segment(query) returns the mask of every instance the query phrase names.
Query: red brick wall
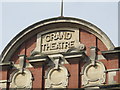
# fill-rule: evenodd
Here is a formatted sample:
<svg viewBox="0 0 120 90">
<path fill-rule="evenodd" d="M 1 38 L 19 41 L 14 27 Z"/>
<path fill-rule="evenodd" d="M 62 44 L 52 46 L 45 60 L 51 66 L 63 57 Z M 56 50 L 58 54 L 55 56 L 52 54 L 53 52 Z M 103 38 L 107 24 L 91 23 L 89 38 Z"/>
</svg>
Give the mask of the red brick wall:
<svg viewBox="0 0 120 90">
<path fill-rule="evenodd" d="M 101 55 L 101 51 L 107 51 L 108 50 L 101 40 L 100 41 L 97 37 L 97 43 L 96 41 L 98 51 L 97 54 L 100 55 Z"/>
<path fill-rule="evenodd" d="M 80 76 L 79 69 L 80 69 L 79 66 L 79 58 L 72 58 L 74 59 L 69 59 L 69 63 L 71 64 L 67 64 L 64 66 L 68 69 L 70 76 L 69 77 L 69 81 L 67 89 L 68 88 L 80 88 L 79 85 L 80 87 L 79 82 L 79 74 Z"/>
<path fill-rule="evenodd" d="M 83 30 L 80 30 L 80 42 L 86 46 L 87 54 L 89 57 L 90 55 L 90 48 L 91 46 L 95 46 L 96 48 L 96 37 L 94 35 Z"/>
<path fill-rule="evenodd" d="M 7 71 L 0 71 L 0 80 L 7 80 Z"/>
<path fill-rule="evenodd" d="M 43 70 L 42 67 L 37 67 L 39 68 L 29 68 L 29 69 L 32 73 L 34 77 L 33 78 L 33 87 L 34 89 L 38 88 L 42 89 L 43 87 L 42 83 L 43 85 L 43 76 L 42 78 L 43 74 Z"/>
</svg>

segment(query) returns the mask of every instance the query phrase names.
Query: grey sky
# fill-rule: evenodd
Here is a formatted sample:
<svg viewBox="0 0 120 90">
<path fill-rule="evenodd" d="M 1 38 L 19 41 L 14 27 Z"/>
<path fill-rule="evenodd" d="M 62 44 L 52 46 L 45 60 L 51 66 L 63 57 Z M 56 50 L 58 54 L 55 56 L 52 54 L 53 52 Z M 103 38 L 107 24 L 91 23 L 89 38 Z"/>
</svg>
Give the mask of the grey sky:
<svg viewBox="0 0 120 90">
<path fill-rule="evenodd" d="M 2 10 L 0 17 L 2 20 L 2 22 L 0 22 L 0 31 L 0 52 L 3 50 L 10 40 L 14 37 L 21 31 L 32 24 L 42 20 L 54 17 L 56 17 L 60 16 L 60 2 L 1 2 L 0 5 L 0 11 Z M 74 17 L 82 19 L 87 21 L 95 25 L 101 29 L 102 31 L 106 33 L 111 40 L 115 46 L 118 46 L 118 3 L 116 2 L 65 2 L 64 5 L 64 16 L 67 17 Z"/>
</svg>

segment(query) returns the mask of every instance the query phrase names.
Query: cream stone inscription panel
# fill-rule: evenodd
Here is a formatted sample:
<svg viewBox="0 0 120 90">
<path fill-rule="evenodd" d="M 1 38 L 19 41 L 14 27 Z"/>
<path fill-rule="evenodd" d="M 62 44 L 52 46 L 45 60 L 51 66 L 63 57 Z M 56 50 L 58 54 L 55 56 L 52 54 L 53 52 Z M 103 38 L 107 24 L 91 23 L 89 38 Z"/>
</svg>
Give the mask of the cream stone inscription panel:
<svg viewBox="0 0 120 90">
<path fill-rule="evenodd" d="M 59 50 L 63 50 L 68 49 L 74 47 L 75 43 L 75 41 L 73 37 L 74 33 L 75 32 L 69 32 L 65 31 L 67 32 L 61 31 L 59 32 L 55 32 L 48 34 L 42 36 L 42 44 L 41 42 L 42 46 L 42 52 L 46 52 Z"/>
<path fill-rule="evenodd" d="M 33 51 L 39 51 L 37 52 L 45 53 L 49 54 L 50 52 L 50 54 L 53 53 L 65 52 L 69 49 L 77 46 L 79 42 L 79 30 L 75 29 L 64 28 L 60 28 L 58 29 L 50 30 L 43 33 L 39 33 L 37 36 L 37 45 L 35 50 Z"/>
</svg>

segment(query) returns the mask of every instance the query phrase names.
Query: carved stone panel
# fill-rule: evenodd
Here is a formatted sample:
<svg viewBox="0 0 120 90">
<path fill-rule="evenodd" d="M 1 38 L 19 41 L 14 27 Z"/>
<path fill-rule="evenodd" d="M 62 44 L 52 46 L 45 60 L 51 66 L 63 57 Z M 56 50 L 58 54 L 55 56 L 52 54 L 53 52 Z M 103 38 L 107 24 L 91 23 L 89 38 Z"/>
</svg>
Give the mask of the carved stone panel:
<svg viewBox="0 0 120 90">
<path fill-rule="evenodd" d="M 54 68 L 50 68 L 47 72 L 45 82 L 45 88 L 66 88 L 68 84 L 68 77 L 69 75 L 67 70 L 64 66 L 60 66 L 59 69 L 55 69 L 55 66 Z"/>
<path fill-rule="evenodd" d="M 96 63 L 95 67 L 94 65 L 91 64 L 93 63 L 86 64 L 83 68 L 82 82 L 82 85 L 85 86 L 89 86 L 100 85 L 104 83 L 105 83 L 106 78 L 106 74 L 104 73 L 105 69 L 105 67 L 102 62 L 96 62 Z"/>
<path fill-rule="evenodd" d="M 10 77 L 10 82 L 11 80 L 10 87 L 11 88 L 32 88 L 32 75 L 30 71 L 26 69 L 26 71 L 25 69 L 23 73 L 22 74 L 20 70 L 17 70 L 12 73 Z"/>
<path fill-rule="evenodd" d="M 32 52 L 38 52 L 48 54 L 54 53 L 65 52 L 69 49 L 73 47 L 74 47 L 78 46 L 76 45 L 79 44 L 79 31 L 78 29 L 64 28 L 56 28 L 58 29 L 54 29 L 41 33 L 40 32 L 37 36 L 37 44 L 35 50 Z"/>
</svg>

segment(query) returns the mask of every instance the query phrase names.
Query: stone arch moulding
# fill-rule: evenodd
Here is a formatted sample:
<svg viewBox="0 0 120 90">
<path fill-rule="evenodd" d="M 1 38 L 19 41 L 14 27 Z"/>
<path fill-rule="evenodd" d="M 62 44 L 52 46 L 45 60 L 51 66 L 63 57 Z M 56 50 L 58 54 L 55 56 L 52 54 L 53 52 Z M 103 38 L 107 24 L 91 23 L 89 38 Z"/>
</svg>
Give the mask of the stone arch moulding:
<svg viewBox="0 0 120 90">
<path fill-rule="evenodd" d="M 104 32 L 102 32 L 99 28 L 92 24 L 86 21 L 80 19 L 68 17 L 57 17 L 55 18 L 47 19 L 36 23 L 28 27 L 22 31 L 15 37 L 11 40 L 9 44 L 6 46 L 1 55 L 1 63 L 9 63 L 9 61 L 11 57 L 13 54 L 21 44 L 31 37 L 37 34 L 37 33 L 44 32 L 46 30 L 57 28 L 64 27 L 79 28 L 86 30 L 86 31 L 91 33 L 100 39 L 106 46 L 108 50 L 112 50 L 114 49 L 114 45 L 113 44 Z"/>
</svg>

